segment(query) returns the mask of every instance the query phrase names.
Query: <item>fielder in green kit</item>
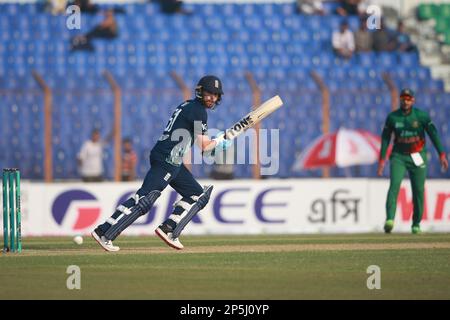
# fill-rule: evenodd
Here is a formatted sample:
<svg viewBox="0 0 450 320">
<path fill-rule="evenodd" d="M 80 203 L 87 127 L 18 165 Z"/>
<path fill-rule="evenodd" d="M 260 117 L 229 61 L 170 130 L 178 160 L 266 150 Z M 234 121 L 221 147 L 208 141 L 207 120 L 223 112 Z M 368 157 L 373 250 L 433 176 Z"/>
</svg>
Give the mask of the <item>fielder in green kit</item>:
<svg viewBox="0 0 450 320">
<path fill-rule="evenodd" d="M 393 229 L 397 203 L 397 199 L 401 183 L 407 170 L 411 181 L 414 213 L 413 211 L 412 233 L 416 234 L 421 232 L 420 227 L 424 205 L 424 189 L 426 176 L 427 160 L 425 144 L 425 132 L 428 134 L 439 154 L 441 165 L 444 171 L 448 169 L 448 161 L 436 129 L 427 112 L 414 107 L 415 100 L 413 91 L 409 89 L 402 89 L 400 96 L 400 108 L 390 113 L 387 118 L 385 124 L 382 134 L 382 142 L 377 173 L 380 177 L 384 171 L 386 153 L 390 142 L 392 133 L 394 133 L 394 144 L 390 160 L 390 185 L 387 197 L 386 206 L 386 211 L 387 217 L 384 227 L 385 233 L 390 233 Z"/>
</svg>

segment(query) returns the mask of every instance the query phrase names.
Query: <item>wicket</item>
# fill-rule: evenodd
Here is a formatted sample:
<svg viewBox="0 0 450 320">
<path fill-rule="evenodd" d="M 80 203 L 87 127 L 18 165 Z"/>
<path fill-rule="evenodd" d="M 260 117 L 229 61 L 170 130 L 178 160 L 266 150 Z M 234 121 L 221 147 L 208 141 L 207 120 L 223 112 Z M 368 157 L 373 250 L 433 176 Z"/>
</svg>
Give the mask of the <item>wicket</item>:
<svg viewBox="0 0 450 320">
<path fill-rule="evenodd" d="M 20 171 L 16 168 L 7 168 L 3 170 L 3 214 L 3 238 L 4 242 L 3 247 L 3 252 L 22 252 L 21 233 L 21 217 L 20 194 Z"/>
</svg>

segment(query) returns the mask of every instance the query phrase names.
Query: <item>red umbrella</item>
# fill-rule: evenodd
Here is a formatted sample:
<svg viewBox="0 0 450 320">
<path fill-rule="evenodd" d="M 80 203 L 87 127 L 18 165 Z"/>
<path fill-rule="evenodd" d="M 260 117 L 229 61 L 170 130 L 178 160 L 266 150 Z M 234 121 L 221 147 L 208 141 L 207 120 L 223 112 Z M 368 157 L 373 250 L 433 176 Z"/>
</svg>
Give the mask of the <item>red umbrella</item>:
<svg viewBox="0 0 450 320">
<path fill-rule="evenodd" d="M 295 163 L 293 169 L 295 170 L 310 169 L 328 166 L 348 167 L 354 165 L 366 165 L 375 163 L 378 159 L 381 145 L 381 140 L 379 136 L 367 131 L 359 129 L 353 129 L 340 128 L 338 131 L 321 136 L 315 140 L 300 154 Z"/>
</svg>

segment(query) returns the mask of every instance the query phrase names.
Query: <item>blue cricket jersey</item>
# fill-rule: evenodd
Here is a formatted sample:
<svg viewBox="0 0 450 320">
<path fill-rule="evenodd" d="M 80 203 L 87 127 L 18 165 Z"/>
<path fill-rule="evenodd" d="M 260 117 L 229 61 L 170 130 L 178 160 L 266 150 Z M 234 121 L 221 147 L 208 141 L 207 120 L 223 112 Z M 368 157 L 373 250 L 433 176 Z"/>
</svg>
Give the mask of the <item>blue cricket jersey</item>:
<svg viewBox="0 0 450 320">
<path fill-rule="evenodd" d="M 188 152 L 193 144 L 197 135 L 205 134 L 208 130 L 207 125 L 207 111 L 205 107 L 197 97 L 196 99 L 186 101 L 177 107 L 173 113 L 166 126 L 163 133 L 151 151 L 152 155 L 156 155 L 169 163 L 177 166 L 181 165 L 184 154 Z"/>
</svg>

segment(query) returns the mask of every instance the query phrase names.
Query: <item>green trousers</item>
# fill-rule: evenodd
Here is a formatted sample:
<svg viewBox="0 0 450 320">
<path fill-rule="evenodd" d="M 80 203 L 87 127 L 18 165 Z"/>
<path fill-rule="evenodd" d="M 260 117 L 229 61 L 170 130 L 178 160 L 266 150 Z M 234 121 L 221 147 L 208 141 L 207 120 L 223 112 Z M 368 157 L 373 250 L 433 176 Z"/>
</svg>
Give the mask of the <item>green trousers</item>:
<svg viewBox="0 0 450 320">
<path fill-rule="evenodd" d="M 420 223 L 422 218 L 424 206 L 424 191 L 427 167 L 427 161 L 426 152 L 422 150 L 421 155 L 424 161 L 424 164 L 418 167 L 414 163 L 410 155 L 402 154 L 395 152 L 393 152 L 390 158 L 390 185 L 387 197 L 386 206 L 387 220 L 394 220 L 397 206 L 397 199 L 401 183 L 405 175 L 405 172 L 408 171 L 411 183 L 413 202 L 413 220 L 412 225 L 417 227 Z"/>
</svg>

